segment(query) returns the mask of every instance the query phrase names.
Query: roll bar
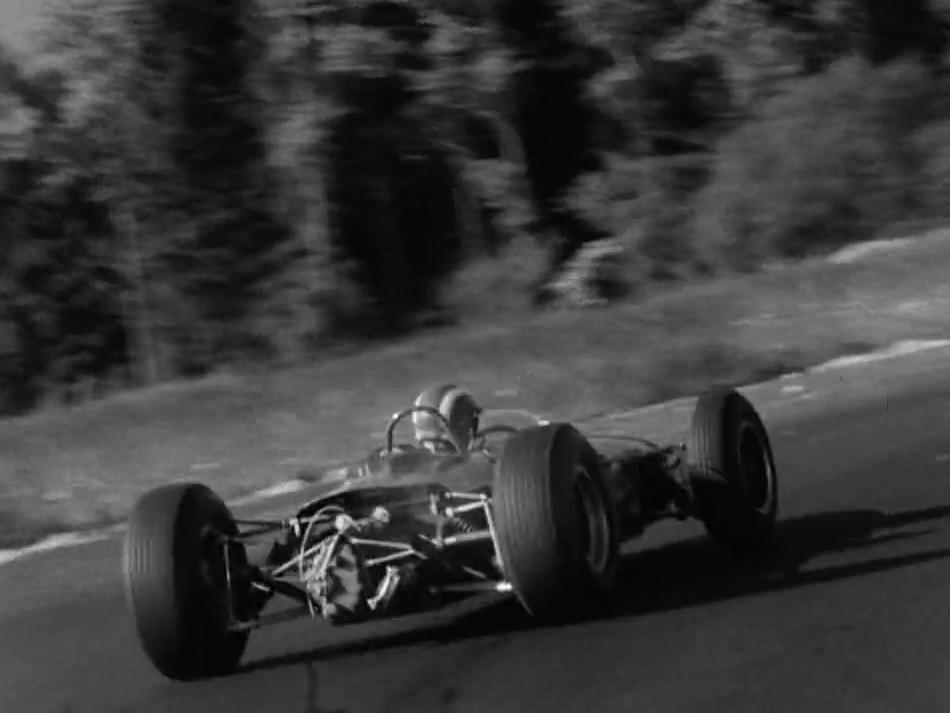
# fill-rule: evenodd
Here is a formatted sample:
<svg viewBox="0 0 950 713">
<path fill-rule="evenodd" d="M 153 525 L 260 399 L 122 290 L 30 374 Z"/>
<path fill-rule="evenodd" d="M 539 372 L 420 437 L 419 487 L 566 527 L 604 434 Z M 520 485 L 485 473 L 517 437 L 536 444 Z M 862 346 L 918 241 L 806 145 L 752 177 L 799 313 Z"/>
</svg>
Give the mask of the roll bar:
<svg viewBox="0 0 950 713">
<path fill-rule="evenodd" d="M 418 412 L 427 413 L 436 417 L 445 427 L 447 438 L 456 449 L 457 453 L 462 454 L 465 449 L 461 447 L 451 430 L 448 420 L 445 417 L 438 409 L 428 406 L 413 406 L 397 413 L 392 416 L 387 427 L 386 434 L 386 444 L 384 453 L 388 453 L 392 452 L 394 443 L 394 432 L 399 423 L 406 417 Z"/>
</svg>

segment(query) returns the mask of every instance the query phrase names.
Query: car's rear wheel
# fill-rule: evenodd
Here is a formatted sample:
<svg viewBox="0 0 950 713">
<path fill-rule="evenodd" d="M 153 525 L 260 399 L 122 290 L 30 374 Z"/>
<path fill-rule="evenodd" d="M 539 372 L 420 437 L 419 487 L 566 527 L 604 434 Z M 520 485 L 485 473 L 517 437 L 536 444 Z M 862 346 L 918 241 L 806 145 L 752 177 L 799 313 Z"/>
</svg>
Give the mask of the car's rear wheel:
<svg viewBox="0 0 950 713">
<path fill-rule="evenodd" d="M 751 403 L 734 389 L 721 389 L 700 397 L 693 416 L 688 447 L 699 514 L 711 536 L 731 552 L 741 555 L 764 551 L 774 544 L 778 504 L 778 481 L 769 437 L 760 417 Z"/>
<path fill-rule="evenodd" d="M 231 602 L 243 598 L 228 585 L 223 537 L 236 534 L 237 527 L 226 504 L 206 486 L 195 484 L 173 484 L 150 491 L 138 501 L 130 516 L 124 552 L 124 563 L 127 597 L 144 650 L 158 670 L 169 678 L 180 680 L 200 679 L 228 673 L 236 668 L 245 648 L 248 633 L 229 630 Z M 232 543 L 227 545 L 233 583 L 243 579 L 241 569 L 247 566 L 244 546 Z"/>
<path fill-rule="evenodd" d="M 520 431 L 506 441 L 495 471 L 493 493 L 495 530 L 503 570 L 522 604 L 532 615 L 545 618 L 570 616 L 588 610 L 615 581 L 618 556 L 616 510 L 594 449 L 578 431 L 568 424 L 551 424 Z"/>
</svg>

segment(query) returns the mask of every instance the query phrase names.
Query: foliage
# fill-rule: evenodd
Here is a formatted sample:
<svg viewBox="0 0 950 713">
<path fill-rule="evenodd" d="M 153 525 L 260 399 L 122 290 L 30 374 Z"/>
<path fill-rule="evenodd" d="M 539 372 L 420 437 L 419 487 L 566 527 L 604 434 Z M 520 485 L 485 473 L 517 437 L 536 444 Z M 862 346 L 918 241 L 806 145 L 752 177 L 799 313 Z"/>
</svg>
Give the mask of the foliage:
<svg viewBox="0 0 950 713">
<path fill-rule="evenodd" d="M 444 285 L 443 304 L 462 321 L 485 322 L 500 317 L 511 317 L 528 314 L 532 304 L 530 296 L 547 270 L 547 253 L 539 243 L 527 234 L 515 238 L 493 254 L 483 254 L 465 263 Z"/>
<path fill-rule="evenodd" d="M 950 111 L 939 71 L 950 17 L 945 3 L 902 0 L 499 0 L 477 3 L 454 0 L 333 0 L 226 0 L 211 4 L 180 0 L 101 4 L 83 0 L 55 10 L 31 62 L 0 51 L 0 412 L 21 411 L 51 397 L 77 398 L 115 386 L 147 383 L 256 359 L 300 362 L 337 337 L 378 337 L 414 329 L 434 313 L 469 320 L 540 304 L 560 279 L 604 245 L 621 258 L 629 295 L 655 282 L 684 279 L 706 269 L 751 269 L 776 256 L 794 257 L 871 234 L 902 216 L 942 216 L 950 174 L 946 148 Z"/>
<path fill-rule="evenodd" d="M 693 233 L 711 260 L 750 269 L 771 256 L 795 257 L 840 246 L 882 226 L 905 219 L 917 208 L 919 196 L 918 176 L 921 161 L 908 137 L 926 117 L 926 97 L 933 92 L 932 83 L 917 65 L 908 63 L 876 69 L 861 59 L 838 62 L 823 74 L 796 82 L 765 104 L 760 114 L 723 142 L 712 179 L 698 198 Z"/>
</svg>

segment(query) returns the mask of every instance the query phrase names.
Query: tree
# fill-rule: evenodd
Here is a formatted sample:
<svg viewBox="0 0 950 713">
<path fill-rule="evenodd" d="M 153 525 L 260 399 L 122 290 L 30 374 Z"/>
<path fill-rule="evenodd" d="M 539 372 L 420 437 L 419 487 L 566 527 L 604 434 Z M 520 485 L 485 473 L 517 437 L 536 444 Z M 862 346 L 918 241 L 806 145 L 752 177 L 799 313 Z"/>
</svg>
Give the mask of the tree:
<svg viewBox="0 0 950 713">
<path fill-rule="evenodd" d="M 99 153 L 82 128 L 83 103 L 75 100 L 96 93 L 86 83 L 77 89 L 63 69 L 82 54 L 66 50 L 70 57 L 63 65 L 63 47 L 51 41 L 56 50 L 42 67 L 29 72 L 7 62 L 7 98 L 19 102 L 29 119 L 19 132 L 16 150 L 3 157 L 3 197 L 0 203 L 0 217 L 6 227 L 0 281 L 3 317 L 10 345 L 3 377 L 11 385 L 4 406 L 16 410 L 30 406 L 47 391 L 65 389 L 67 397 L 86 379 L 110 380 L 123 370 L 128 357 L 127 334 L 120 305 L 123 292 L 123 274 L 115 258 L 115 234 L 102 193 L 102 177 L 95 164 Z"/>
<path fill-rule="evenodd" d="M 48 70 L 63 75 L 66 90 L 60 102 L 61 121 L 51 126 L 49 150 L 57 156 L 69 157 L 72 170 L 86 174 L 95 184 L 96 198 L 107 207 L 115 242 L 111 266 L 122 278 L 121 298 L 125 324 L 129 333 L 130 358 L 136 383 L 153 383 L 168 373 L 168 366 L 162 363 L 159 344 L 160 306 L 152 282 L 160 279 L 157 256 L 162 247 L 154 237 L 163 233 L 164 214 L 173 203 L 174 172 L 167 158 L 168 125 L 154 116 L 158 106 L 168 113 L 169 87 L 166 79 L 139 73 L 136 58 L 139 38 L 129 30 L 142 20 L 136 8 L 119 6 L 100 8 L 97 3 L 83 2 L 58 9 L 42 44 Z"/>
<path fill-rule="evenodd" d="M 365 292 L 365 299 L 349 300 L 326 294 L 337 323 L 357 327 L 357 331 L 378 333 L 403 328 L 412 315 L 432 305 L 432 282 L 455 253 L 457 227 L 452 197 L 454 178 L 443 151 L 431 139 L 431 125 L 413 111 L 420 101 L 413 74 L 426 66 L 424 44 L 427 36 L 418 11 L 406 3 L 378 2 L 362 6 L 345 2 L 313 19 L 300 40 L 286 32 L 297 47 L 289 53 L 293 66 L 306 68 L 303 76 L 284 83 L 298 88 L 291 123 L 305 132 L 297 141 L 287 140 L 283 146 L 299 146 L 300 152 L 290 160 L 324 196 L 329 245 L 321 249 L 321 263 L 348 267 L 348 276 Z"/>
<path fill-rule="evenodd" d="M 174 291 L 182 296 L 186 307 L 180 314 L 181 327 L 177 331 L 182 369 L 203 371 L 219 360 L 236 356 L 273 353 L 273 345 L 259 326 L 259 306 L 284 285 L 279 277 L 300 256 L 288 226 L 277 214 L 272 170 L 269 165 L 263 101 L 251 79 L 263 59 L 265 37 L 253 29 L 255 6 L 244 0 L 228 0 L 207 6 L 181 0 L 156 0 L 143 10 L 143 20 L 139 25 L 139 70 L 144 76 L 160 74 L 173 78 L 171 108 L 162 122 L 171 129 L 167 148 L 180 183 L 176 209 L 188 222 L 163 249 L 161 259 L 168 267 Z"/>
</svg>

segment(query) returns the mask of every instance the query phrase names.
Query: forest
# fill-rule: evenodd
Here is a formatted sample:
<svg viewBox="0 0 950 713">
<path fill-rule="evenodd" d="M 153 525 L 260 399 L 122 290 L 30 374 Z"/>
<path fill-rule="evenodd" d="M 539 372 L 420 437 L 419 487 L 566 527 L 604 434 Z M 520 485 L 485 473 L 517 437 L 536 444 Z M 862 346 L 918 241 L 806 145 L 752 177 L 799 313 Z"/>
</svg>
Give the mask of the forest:
<svg viewBox="0 0 950 713">
<path fill-rule="evenodd" d="M 0 51 L 0 415 L 20 414 L 49 403 L 70 403 L 125 388 L 206 374 L 225 365 L 287 365 L 312 360 L 341 344 L 359 346 L 437 325 L 552 309 L 570 301 L 578 254 L 612 262 L 595 291 L 605 300 L 625 300 L 702 277 L 757 269 L 768 261 L 816 255 L 913 221 L 942 221 L 950 212 L 950 95 L 946 68 L 950 2 L 915 0 L 205 0 L 83 0 L 51 13 L 30 56 Z"/>
</svg>

